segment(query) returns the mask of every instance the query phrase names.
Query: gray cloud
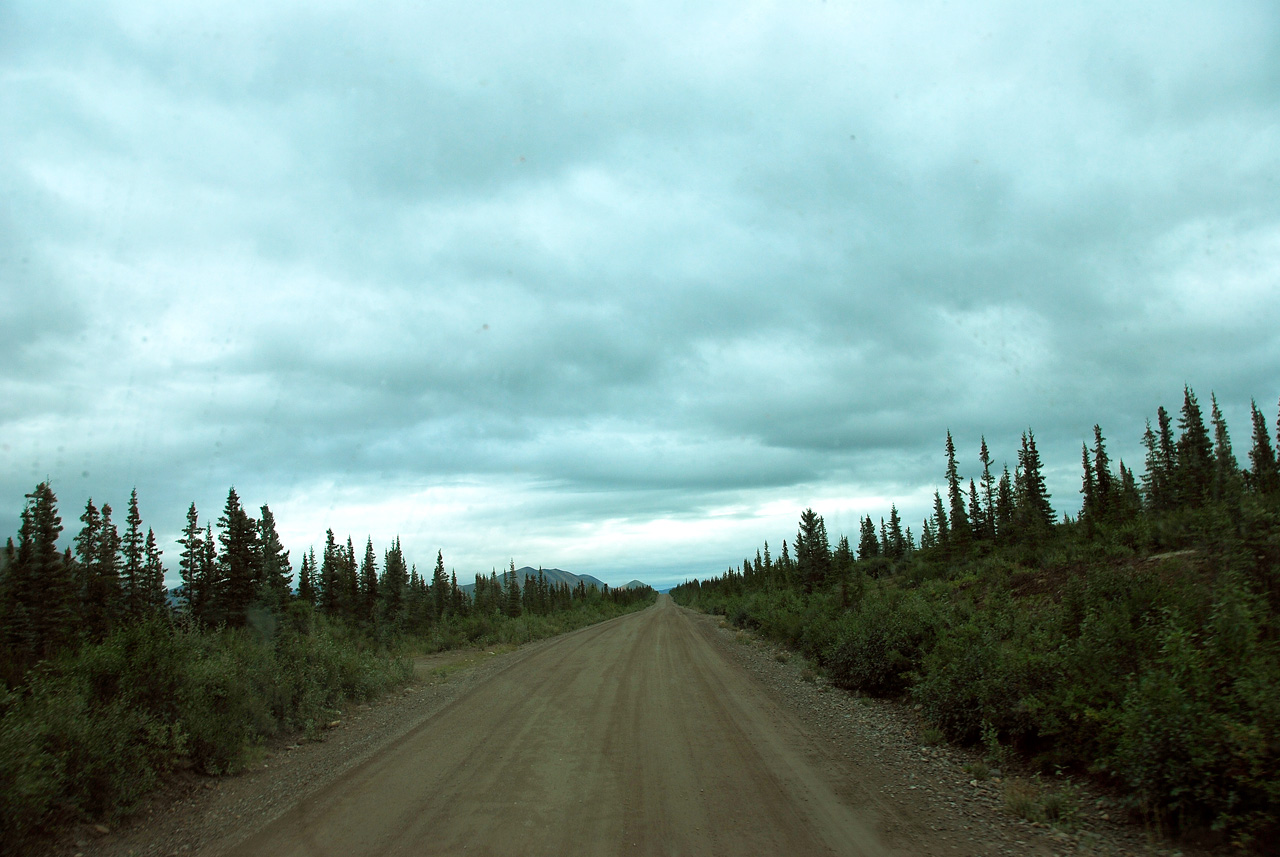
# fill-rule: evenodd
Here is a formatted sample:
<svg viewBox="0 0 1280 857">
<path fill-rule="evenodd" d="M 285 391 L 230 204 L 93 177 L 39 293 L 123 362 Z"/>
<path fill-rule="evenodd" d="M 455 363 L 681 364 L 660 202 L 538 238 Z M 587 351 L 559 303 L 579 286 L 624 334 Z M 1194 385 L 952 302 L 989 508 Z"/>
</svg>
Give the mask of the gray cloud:
<svg viewBox="0 0 1280 857">
<path fill-rule="evenodd" d="M 294 538 L 319 540 L 328 525 L 452 552 L 461 571 L 557 551 L 585 569 L 719 569 L 764 537 L 777 545 L 810 502 L 847 528 L 893 499 L 914 523 L 941 477 L 943 435 L 952 429 L 972 476 L 982 433 L 998 459 L 1012 462 L 1021 430 L 1035 427 L 1059 507 L 1075 507 L 1079 444 L 1097 421 L 1132 466 L 1143 421 L 1190 382 L 1205 400 L 1216 390 L 1241 445 L 1249 396 L 1271 400 L 1279 355 L 1278 15 L 1265 4 L 965 8 L 827 3 L 621 7 L 401 6 L 379 14 L 339 4 L 214 5 L 175 10 L 124 2 L 62 8 L 13 3 L 0 12 L 0 106 L 7 115 L 0 172 L 0 392 L 5 396 L 0 513 L 13 520 L 35 479 L 53 478 L 67 521 L 88 494 L 122 501 L 135 483 L 158 528 L 172 536 L 190 499 L 213 518 L 228 485 L 295 517 Z"/>
</svg>

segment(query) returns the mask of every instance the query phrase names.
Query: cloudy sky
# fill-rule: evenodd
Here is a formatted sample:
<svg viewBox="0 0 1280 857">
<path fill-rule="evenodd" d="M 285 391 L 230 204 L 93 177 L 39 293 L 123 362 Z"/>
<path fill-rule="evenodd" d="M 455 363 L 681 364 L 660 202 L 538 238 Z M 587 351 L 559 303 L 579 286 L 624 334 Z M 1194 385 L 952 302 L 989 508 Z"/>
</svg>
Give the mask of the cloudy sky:
<svg viewBox="0 0 1280 857">
<path fill-rule="evenodd" d="M 1243 458 L 1251 396 L 1273 417 L 1280 385 L 1280 11 L 1273 2 L 921 3 L 800 0 L 660 3 L 194 3 L 4 1 L 0 12 L 0 522 L 13 534 L 26 491 L 50 478 L 71 537 L 87 497 L 124 511 L 131 486 L 172 561 L 187 504 L 215 519 L 232 484 L 251 511 L 268 502 L 296 559 L 329 528 L 382 549 L 396 533 L 421 567 L 440 549 L 461 578 L 515 561 L 656 584 L 722 572 L 767 539 L 776 550 L 807 505 L 845 534 L 895 501 L 916 534 L 943 473 L 945 432 L 955 435 L 963 476 L 977 476 L 980 436 L 1011 469 L 1021 431 L 1035 429 L 1058 511 L 1079 508 L 1079 445 L 1100 422 L 1114 455 L 1141 469 L 1140 433 L 1161 403 L 1176 412 L 1184 384 L 1220 400 Z"/>
</svg>

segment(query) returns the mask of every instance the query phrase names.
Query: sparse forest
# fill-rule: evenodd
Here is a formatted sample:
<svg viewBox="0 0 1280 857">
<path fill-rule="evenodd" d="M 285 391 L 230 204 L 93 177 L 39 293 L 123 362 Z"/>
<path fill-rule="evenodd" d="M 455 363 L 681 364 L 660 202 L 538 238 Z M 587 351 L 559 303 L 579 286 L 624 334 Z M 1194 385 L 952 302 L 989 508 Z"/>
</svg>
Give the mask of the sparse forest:
<svg viewBox="0 0 1280 857">
<path fill-rule="evenodd" d="M 1240 845 L 1274 843 L 1280 820 L 1280 474 L 1272 430 L 1256 403 L 1251 406 L 1250 444 L 1242 465 L 1215 397 L 1207 420 L 1194 392 L 1186 387 L 1177 420 L 1161 406 L 1142 437 L 1145 459 L 1142 474 L 1110 458 L 1101 426 L 1082 444 L 1080 512 L 1074 517 L 1054 513 L 1033 432 L 1023 434 L 1013 469 L 997 463 L 983 438 L 977 438 L 975 475 L 965 479 L 951 432 L 946 435 L 944 483 L 916 537 L 893 505 L 879 522 L 864 516 L 854 545 L 842 534 L 833 546 L 822 517 L 806 508 L 794 539 L 774 555 L 768 543 L 717 578 L 688 581 L 671 592 L 679 603 L 726 616 L 730 621 L 791 645 L 824 669 L 833 683 L 850 691 L 910 701 L 950 741 L 983 745 L 994 762 L 1014 753 L 1044 772 L 1069 771 L 1097 778 L 1127 794 L 1134 813 L 1176 829 L 1214 830 Z"/>
<path fill-rule="evenodd" d="M 652 604 L 653 589 L 552 585 L 541 573 L 518 579 L 514 563 L 502 574 L 477 575 L 473 595 L 464 590 L 437 551 L 432 572 L 421 575 L 395 540 L 379 554 L 370 538 L 359 555 L 350 536 L 341 542 L 330 529 L 320 555 L 308 549 L 295 572 L 268 505 L 253 518 L 232 487 L 216 521 L 202 521 L 194 503 L 188 509 L 176 559 L 182 585 L 166 593 L 161 549 L 152 530 L 144 528 L 136 490 L 130 495 L 122 533 L 109 503 L 87 502 L 70 542 L 52 487 L 42 482 L 27 496 L 19 530 L 0 552 L 0 852 L 60 820 L 112 818 L 128 811 L 167 771 L 188 766 L 209 774 L 238 770 L 263 740 L 284 731 L 316 732 L 347 701 L 370 699 L 410 679 L 410 653 L 500 642 L 520 643 L 570 630 Z"/>
</svg>

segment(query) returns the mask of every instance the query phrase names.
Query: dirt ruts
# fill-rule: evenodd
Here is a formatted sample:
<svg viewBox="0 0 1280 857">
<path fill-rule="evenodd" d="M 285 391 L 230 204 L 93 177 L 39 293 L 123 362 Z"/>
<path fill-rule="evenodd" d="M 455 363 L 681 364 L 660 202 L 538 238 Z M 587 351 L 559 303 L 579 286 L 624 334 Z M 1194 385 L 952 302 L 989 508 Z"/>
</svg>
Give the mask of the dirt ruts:
<svg viewBox="0 0 1280 857">
<path fill-rule="evenodd" d="M 280 744 L 244 775 L 213 780 L 178 778 L 125 827 L 105 832 L 86 825 L 56 844 L 50 853 L 108 857 L 196 853 L 227 855 L 686 855 L 839 854 L 843 855 L 1148 854 L 1163 850 L 1140 830 L 1114 822 L 1115 809 L 1085 792 L 1076 793 L 1068 831 L 1034 826 L 1009 813 L 998 780 L 978 781 L 964 766 L 974 760 L 962 751 L 924 746 L 911 711 L 900 706 L 857 699 L 825 687 L 799 660 L 661 597 L 655 607 L 508 653 L 475 652 L 442 656 L 435 664 L 466 663 L 445 679 L 427 663 L 421 682 L 373 706 L 352 708 L 317 742 Z"/>
</svg>

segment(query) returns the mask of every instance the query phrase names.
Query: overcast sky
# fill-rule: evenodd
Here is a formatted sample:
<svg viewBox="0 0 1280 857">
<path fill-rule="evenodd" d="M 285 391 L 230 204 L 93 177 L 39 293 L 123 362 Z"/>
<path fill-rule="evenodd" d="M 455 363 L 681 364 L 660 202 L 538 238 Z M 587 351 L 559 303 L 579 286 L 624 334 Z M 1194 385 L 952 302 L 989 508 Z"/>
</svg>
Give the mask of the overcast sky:
<svg viewBox="0 0 1280 857">
<path fill-rule="evenodd" d="M 1012 470 L 1021 431 L 1034 428 L 1058 512 L 1079 509 L 1079 446 L 1100 422 L 1113 454 L 1140 470 L 1142 425 L 1162 403 L 1176 414 L 1184 383 L 1222 403 L 1244 464 L 1250 396 L 1274 419 L 1280 387 L 1280 6 L 1263 2 L 927 3 L 790 0 L 774 3 L 193 3 L 3 1 L 0 11 L 0 451 L 0 533 L 16 533 L 23 495 L 47 477 L 58 495 L 68 544 L 88 497 L 112 504 L 122 522 L 131 486 L 172 567 L 187 504 L 215 520 L 232 484 L 252 513 L 269 503 L 295 561 L 330 528 L 382 549 L 398 533 L 411 560 L 429 568 L 439 548 L 462 580 L 510 561 L 655 584 L 720 573 L 768 540 L 776 551 L 807 505 L 824 515 L 833 537 L 896 503 L 916 535 L 944 471 L 945 432 L 954 433 L 963 477 L 977 476 L 980 436 Z"/>
</svg>

